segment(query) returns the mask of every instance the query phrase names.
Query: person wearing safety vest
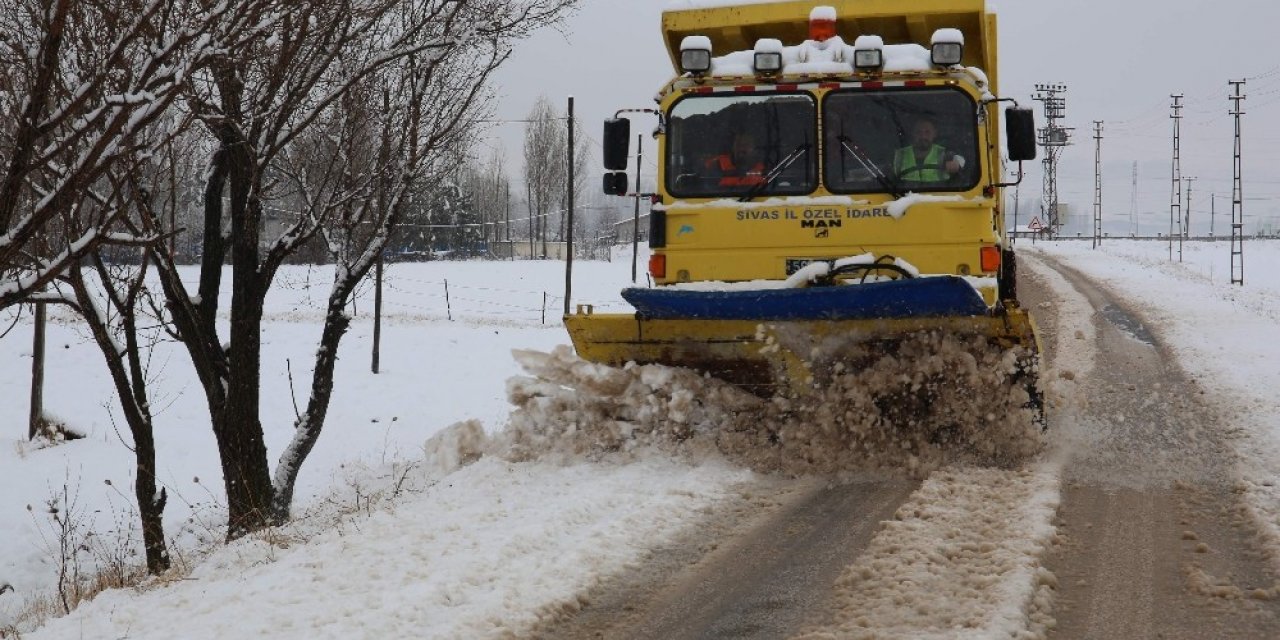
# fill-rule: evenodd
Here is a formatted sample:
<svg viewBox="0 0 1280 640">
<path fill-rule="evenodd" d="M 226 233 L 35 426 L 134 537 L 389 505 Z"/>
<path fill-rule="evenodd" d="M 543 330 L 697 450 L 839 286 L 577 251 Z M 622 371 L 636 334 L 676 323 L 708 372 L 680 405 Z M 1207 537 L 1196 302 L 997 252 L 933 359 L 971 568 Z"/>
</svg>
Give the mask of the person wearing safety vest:
<svg viewBox="0 0 1280 640">
<path fill-rule="evenodd" d="M 763 182 L 765 169 L 763 160 L 755 144 L 754 134 L 745 132 L 735 132 L 727 152 L 710 158 L 707 164 L 713 175 L 719 175 L 718 186 L 732 188 L 753 186 Z"/>
<path fill-rule="evenodd" d="M 921 119 L 916 121 L 912 129 L 912 143 L 908 146 L 895 151 L 893 166 L 894 174 L 898 180 L 911 183 L 942 183 L 958 173 L 966 165 L 963 157 L 949 152 L 942 146 L 935 143 L 936 135 L 936 127 L 930 119 Z"/>
</svg>

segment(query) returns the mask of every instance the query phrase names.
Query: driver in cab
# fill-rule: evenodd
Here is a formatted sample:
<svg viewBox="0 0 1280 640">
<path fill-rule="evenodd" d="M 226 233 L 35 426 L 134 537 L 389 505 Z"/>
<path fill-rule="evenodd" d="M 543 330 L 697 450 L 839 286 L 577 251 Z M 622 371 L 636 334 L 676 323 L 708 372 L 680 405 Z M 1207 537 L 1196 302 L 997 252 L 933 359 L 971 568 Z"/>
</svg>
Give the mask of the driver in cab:
<svg viewBox="0 0 1280 640">
<path fill-rule="evenodd" d="M 711 175 L 719 177 L 718 186 L 730 188 L 755 186 L 763 182 L 765 169 L 762 155 L 758 148 L 753 134 L 741 131 L 734 133 L 727 151 L 707 160 L 707 164 Z"/>
<path fill-rule="evenodd" d="M 933 121 L 927 118 L 921 118 L 915 122 L 912 128 L 911 144 L 895 151 L 893 164 L 894 174 L 901 182 L 918 184 L 941 183 L 953 177 L 965 167 L 965 159 L 961 156 L 950 152 L 942 146 L 936 143 L 937 130 Z"/>
</svg>

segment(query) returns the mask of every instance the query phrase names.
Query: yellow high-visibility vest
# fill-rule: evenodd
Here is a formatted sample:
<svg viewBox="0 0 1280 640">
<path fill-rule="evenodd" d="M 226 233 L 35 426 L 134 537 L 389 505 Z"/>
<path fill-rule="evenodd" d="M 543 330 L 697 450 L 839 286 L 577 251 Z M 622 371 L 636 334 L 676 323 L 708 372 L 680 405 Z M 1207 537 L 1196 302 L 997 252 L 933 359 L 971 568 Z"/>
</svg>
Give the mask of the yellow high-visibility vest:
<svg viewBox="0 0 1280 640">
<path fill-rule="evenodd" d="M 898 150 L 895 154 L 894 165 L 895 175 L 901 180 L 916 182 L 940 182 L 945 180 L 949 177 L 941 165 L 943 160 L 944 148 L 940 145 L 935 144 L 930 149 L 923 164 L 917 165 L 916 155 L 913 147 L 908 147 Z"/>
</svg>

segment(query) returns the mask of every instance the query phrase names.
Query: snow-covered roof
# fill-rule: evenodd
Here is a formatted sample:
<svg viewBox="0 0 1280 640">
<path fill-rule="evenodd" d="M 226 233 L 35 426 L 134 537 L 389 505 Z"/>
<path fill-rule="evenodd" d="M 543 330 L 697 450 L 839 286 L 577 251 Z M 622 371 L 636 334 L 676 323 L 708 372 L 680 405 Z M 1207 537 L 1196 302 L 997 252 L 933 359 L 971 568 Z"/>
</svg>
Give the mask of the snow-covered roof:
<svg viewBox="0 0 1280 640">
<path fill-rule="evenodd" d="M 839 35 L 822 42 L 808 40 L 798 45 L 781 47 L 784 74 L 853 74 L 854 46 L 846 44 Z M 884 72 L 929 71 L 933 69 L 929 50 L 918 44 L 883 45 Z M 713 57 L 710 75 L 715 76 L 754 75 L 754 50 L 732 52 L 722 56 Z"/>
<path fill-rule="evenodd" d="M 669 0 L 666 10 L 681 10 L 714 8 L 735 6 L 753 4 L 763 4 L 775 2 L 779 0 Z"/>
</svg>

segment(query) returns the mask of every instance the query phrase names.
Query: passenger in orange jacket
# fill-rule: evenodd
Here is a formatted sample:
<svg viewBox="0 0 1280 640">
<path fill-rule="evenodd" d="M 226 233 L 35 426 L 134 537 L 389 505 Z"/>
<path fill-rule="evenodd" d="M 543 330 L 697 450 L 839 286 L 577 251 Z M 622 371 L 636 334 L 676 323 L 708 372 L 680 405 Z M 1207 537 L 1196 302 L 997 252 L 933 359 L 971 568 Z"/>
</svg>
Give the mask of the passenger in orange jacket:
<svg viewBox="0 0 1280 640">
<path fill-rule="evenodd" d="M 754 135 L 747 132 L 735 132 L 728 151 L 709 159 L 707 164 L 711 174 L 719 176 L 719 187 L 750 187 L 763 182 L 765 167 L 759 151 L 756 146 Z"/>
</svg>

